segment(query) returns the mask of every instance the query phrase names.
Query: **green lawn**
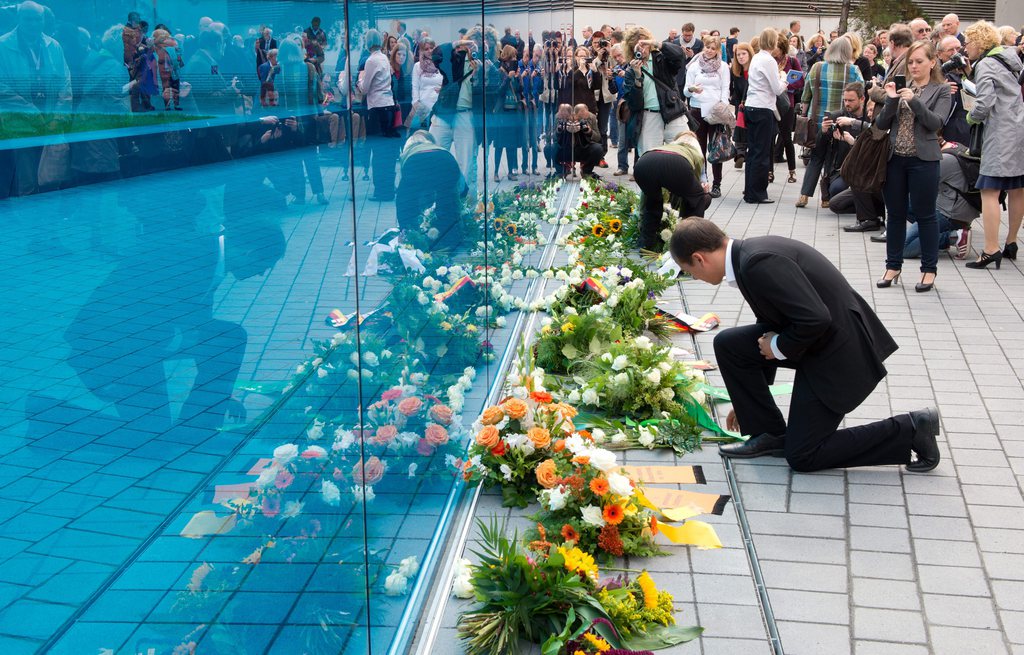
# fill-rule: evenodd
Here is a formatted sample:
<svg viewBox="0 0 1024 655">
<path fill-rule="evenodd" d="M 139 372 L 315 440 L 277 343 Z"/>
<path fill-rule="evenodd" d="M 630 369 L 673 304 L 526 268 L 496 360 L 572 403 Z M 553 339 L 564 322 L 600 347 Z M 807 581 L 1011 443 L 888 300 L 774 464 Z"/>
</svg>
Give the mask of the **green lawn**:
<svg viewBox="0 0 1024 655">
<path fill-rule="evenodd" d="M 70 122 L 62 124 L 61 133 L 75 133 L 128 128 L 145 127 L 211 118 L 210 116 L 198 116 L 176 111 L 166 111 L 158 110 L 154 112 L 126 114 L 76 114 Z M 0 114 L 0 140 L 50 136 L 55 133 L 48 125 L 40 123 L 38 115 L 23 113 L 8 112 Z"/>
</svg>

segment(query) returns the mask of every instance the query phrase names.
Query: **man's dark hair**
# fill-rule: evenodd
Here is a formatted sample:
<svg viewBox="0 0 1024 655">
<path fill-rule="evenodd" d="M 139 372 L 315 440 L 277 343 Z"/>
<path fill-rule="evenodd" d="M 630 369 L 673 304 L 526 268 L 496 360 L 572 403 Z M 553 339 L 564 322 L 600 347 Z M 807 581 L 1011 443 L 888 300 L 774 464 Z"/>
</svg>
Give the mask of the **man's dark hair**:
<svg viewBox="0 0 1024 655">
<path fill-rule="evenodd" d="M 789 23 L 790 30 L 791 29 L 796 25 L 800 23 L 801 22 L 797 19 L 793 20 Z"/>
<path fill-rule="evenodd" d="M 852 82 L 845 85 L 843 89 L 844 93 L 847 92 L 855 92 L 858 97 L 863 98 L 865 94 L 864 82 Z"/>
<path fill-rule="evenodd" d="M 679 264 L 691 265 L 693 254 L 699 252 L 712 252 L 726 244 L 728 237 L 716 224 L 707 219 L 695 217 L 689 217 L 678 222 L 670 239 L 670 252 Z"/>
<path fill-rule="evenodd" d="M 914 43 L 914 36 L 908 25 L 899 24 L 891 26 L 889 33 L 889 40 L 890 46 L 895 46 L 904 48 L 908 48 Z"/>
<path fill-rule="evenodd" d="M 695 25 L 691 22 L 687 22 L 689 23 L 686 23 L 682 26 L 681 31 L 688 32 L 695 32 Z"/>
<path fill-rule="evenodd" d="M 615 41 L 619 43 L 623 43 L 625 38 L 623 32 L 619 30 L 614 30 L 616 31 L 611 32 L 611 38 L 615 40 Z"/>
<path fill-rule="evenodd" d="M 732 27 L 731 29 L 730 27 L 729 33 L 730 35 L 734 35 L 740 32 L 740 28 L 736 27 Z"/>
</svg>

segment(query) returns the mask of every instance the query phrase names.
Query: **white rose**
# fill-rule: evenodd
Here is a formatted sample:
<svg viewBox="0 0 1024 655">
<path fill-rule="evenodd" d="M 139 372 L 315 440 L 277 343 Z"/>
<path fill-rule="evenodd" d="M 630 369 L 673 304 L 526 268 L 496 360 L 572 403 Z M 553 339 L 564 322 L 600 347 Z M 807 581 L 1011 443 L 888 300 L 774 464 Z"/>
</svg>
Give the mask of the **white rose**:
<svg viewBox="0 0 1024 655">
<path fill-rule="evenodd" d="M 528 279 L 533 279 L 538 277 L 538 274 L 536 270 L 530 269 L 525 274 Z"/>
<path fill-rule="evenodd" d="M 506 464 L 502 464 L 500 467 L 500 471 L 506 481 L 512 481 L 512 471 L 511 467 Z"/>
<path fill-rule="evenodd" d="M 321 494 L 325 502 L 329 505 L 334 506 L 338 506 L 340 502 L 340 490 L 334 483 L 329 480 L 323 479 L 321 487 Z"/>
<path fill-rule="evenodd" d="M 664 373 L 668 373 L 672 368 L 672 363 L 665 361 L 658 363 L 658 368 Z"/>
<path fill-rule="evenodd" d="M 304 503 L 300 501 L 287 501 L 284 505 L 280 514 L 281 518 L 293 518 L 301 514 L 304 507 Z"/>
<path fill-rule="evenodd" d="M 612 472 L 608 474 L 607 478 L 610 491 L 617 496 L 628 497 L 632 495 L 633 489 L 629 478 L 621 474 Z"/>
<path fill-rule="evenodd" d="M 387 595 L 392 596 L 396 596 L 403 595 L 407 592 L 408 584 L 407 578 L 397 571 L 395 571 L 388 575 L 385 581 L 385 590 Z"/>
<path fill-rule="evenodd" d="M 327 377 L 328 375 L 328 371 L 324 368 L 318 368 L 317 371 L 317 376 L 319 379 L 323 379 Z"/>
<path fill-rule="evenodd" d="M 281 465 L 287 464 L 298 456 L 298 446 L 295 444 L 285 444 L 274 449 L 273 456 L 274 460 Z"/>
<path fill-rule="evenodd" d="M 608 362 L 612 362 L 613 360 L 613 356 L 609 353 L 605 352 L 601 357 L 602 361 Z"/>
<path fill-rule="evenodd" d="M 363 360 L 365 364 L 369 366 L 374 367 L 378 366 L 379 362 L 379 358 L 374 352 L 368 352 L 363 355 Z"/>
<path fill-rule="evenodd" d="M 670 229 L 666 228 L 661 231 L 660 235 L 663 241 L 667 242 L 671 240 L 672 232 Z"/>
<path fill-rule="evenodd" d="M 475 590 L 473 586 L 471 577 L 468 575 L 461 575 L 456 577 L 453 582 L 453 589 L 452 591 L 454 596 L 461 599 L 467 599 L 472 598 L 475 594 Z"/>
<path fill-rule="evenodd" d="M 307 431 L 307 436 L 310 440 L 315 441 L 323 437 L 325 422 L 317 419 L 315 419 L 313 424 Z"/>
<path fill-rule="evenodd" d="M 443 266 L 436 268 L 436 274 L 439 276 L 443 276 L 447 275 L 448 271 L 448 267 Z"/>
<path fill-rule="evenodd" d="M 428 297 L 422 291 L 417 293 L 417 302 L 421 305 L 427 305 L 430 301 Z"/>
<path fill-rule="evenodd" d="M 619 294 L 611 294 L 609 298 L 605 302 L 609 307 L 613 308 L 617 306 L 619 302 Z"/>
<path fill-rule="evenodd" d="M 359 356 L 358 352 L 354 351 L 350 354 L 349 359 L 350 363 L 354 366 L 359 366 Z"/>
<path fill-rule="evenodd" d="M 597 443 L 603 442 L 606 436 L 606 433 L 602 429 L 598 428 L 594 428 L 591 432 L 592 436 Z"/>
<path fill-rule="evenodd" d="M 656 385 L 660 385 L 661 381 L 661 371 L 656 368 L 651 370 L 647 373 L 646 377 L 652 384 Z"/>
<path fill-rule="evenodd" d="M 605 526 L 601 508 L 589 504 L 588 506 L 581 508 L 581 514 L 584 522 L 599 528 Z"/>
<path fill-rule="evenodd" d="M 569 393 L 567 397 L 567 401 L 571 404 L 578 404 L 581 399 L 581 395 L 578 390 L 574 389 Z"/>
<path fill-rule="evenodd" d="M 545 503 L 550 511 L 555 511 L 560 510 L 564 508 L 566 504 L 566 498 L 567 494 L 563 486 L 560 486 L 541 492 L 542 499 Z"/>
<path fill-rule="evenodd" d="M 644 428 L 640 428 L 640 435 L 638 439 L 638 443 L 642 446 L 648 448 L 652 448 L 654 443 L 654 435 L 648 430 Z"/>
<path fill-rule="evenodd" d="M 264 488 L 274 483 L 278 473 L 277 467 L 272 466 L 262 470 L 255 484 L 258 488 Z"/>
<path fill-rule="evenodd" d="M 695 391 L 692 393 L 692 397 L 695 402 L 702 405 L 706 403 L 706 396 L 705 392 L 701 391 Z"/>
<path fill-rule="evenodd" d="M 415 576 L 418 572 L 420 568 L 416 557 L 414 556 L 410 556 L 401 560 L 398 570 L 398 573 L 408 578 Z"/>
<path fill-rule="evenodd" d="M 630 382 L 629 376 L 626 372 L 622 372 L 615 375 L 612 379 L 612 383 L 617 386 L 622 387 L 628 386 Z"/>
<path fill-rule="evenodd" d="M 632 270 L 628 268 L 621 268 L 618 273 L 624 278 L 632 278 L 634 274 Z"/>
<path fill-rule="evenodd" d="M 588 388 L 583 391 L 581 399 L 584 404 L 589 405 L 596 406 L 600 406 L 600 402 L 598 392 L 592 388 Z"/>
<path fill-rule="evenodd" d="M 415 477 L 418 467 L 418 463 L 411 463 L 408 468 L 408 478 L 412 479 Z"/>
<path fill-rule="evenodd" d="M 500 328 L 502 328 L 506 326 L 507 322 L 505 317 L 498 317 L 495 322 L 496 326 Z"/>
<path fill-rule="evenodd" d="M 645 336 L 641 335 L 634 339 L 634 344 L 638 349 L 648 350 L 652 348 L 652 343 L 651 339 Z"/>
<path fill-rule="evenodd" d="M 621 371 L 626 368 L 629 364 L 629 360 L 627 356 L 623 354 L 615 357 L 611 365 L 612 370 L 617 371 Z"/>
<path fill-rule="evenodd" d="M 593 448 L 586 453 L 590 458 L 590 464 L 600 470 L 606 472 L 611 470 L 617 468 L 618 464 L 617 459 L 614 453 L 602 448 Z"/>
<path fill-rule="evenodd" d="M 663 387 L 660 392 L 661 396 L 667 401 L 673 400 L 675 396 L 674 390 L 670 387 Z"/>
</svg>

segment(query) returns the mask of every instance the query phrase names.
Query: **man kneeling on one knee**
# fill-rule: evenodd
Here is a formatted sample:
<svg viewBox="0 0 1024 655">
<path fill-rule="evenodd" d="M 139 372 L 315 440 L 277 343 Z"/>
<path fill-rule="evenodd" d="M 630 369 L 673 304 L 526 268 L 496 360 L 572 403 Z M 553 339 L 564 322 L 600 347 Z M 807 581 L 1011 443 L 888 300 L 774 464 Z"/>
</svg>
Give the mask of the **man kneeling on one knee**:
<svg viewBox="0 0 1024 655">
<path fill-rule="evenodd" d="M 714 340 L 715 355 L 734 407 L 727 421 L 728 427 L 752 436 L 745 442 L 719 446 L 721 456 L 747 458 L 766 455 L 785 456 L 790 466 L 797 471 L 904 463 L 910 472 L 925 472 L 936 468 L 940 455 L 936 439 L 939 429 L 939 414 L 933 407 L 850 428 L 838 429 L 845 416 L 865 400 L 887 372 L 882 362 L 898 347 L 872 309 L 825 256 L 802 242 L 772 235 L 733 241 L 711 221 L 692 217 L 677 223 L 669 247 L 681 269 L 699 280 L 716 285 L 724 282 L 739 289 L 756 316 L 756 324 L 722 330 Z M 769 389 L 779 366 L 796 370 L 788 423 L 775 403 Z"/>
</svg>

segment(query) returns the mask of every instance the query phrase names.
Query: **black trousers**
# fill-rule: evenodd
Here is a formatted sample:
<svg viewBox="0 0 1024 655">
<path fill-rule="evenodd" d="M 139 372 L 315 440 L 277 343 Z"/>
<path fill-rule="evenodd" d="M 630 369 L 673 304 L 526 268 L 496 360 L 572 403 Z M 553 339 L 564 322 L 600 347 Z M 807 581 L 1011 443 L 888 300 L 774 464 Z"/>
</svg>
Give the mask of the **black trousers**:
<svg viewBox="0 0 1024 655">
<path fill-rule="evenodd" d="M 634 166 L 635 179 L 642 192 L 643 203 L 641 208 L 639 229 L 640 235 L 640 247 L 655 250 L 662 246 L 661 232 L 664 212 L 663 189 L 668 190 L 670 194 L 681 199 L 682 205 L 680 210 L 683 217 L 697 216 L 703 217 L 710 203 L 710 196 L 705 193 L 690 164 L 681 156 L 668 152 L 652 150 L 647 152 L 637 160 Z"/>
<path fill-rule="evenodd" d="M 723 330 L 715 338 L 714 345 L 717 361 L 731 398 L 737 419 L 745 434 L 756 435 L 763 433 L 785 434 L 785 453 L 787 461 L 794 470 L 806 472 L 835 468 L 909 463 L 913 428 L 909 415 L 902 415 L 851 428 L 837 429 L 845 416 L 832 410 L 819 400 L 801 368 L 783 361 L 765 359 L 758 348 L 757 339 L 766 331 L 763 325 L 756 324 Z M 787 425 L 769 390 L 779 367 L 794 368 L 796 374 Z"/>
<path fill-rule="evenodd" d="M 747 133 L 747 151 L 745 167 L 745 184 L 743 196 L 745 201 L 756 202 L 768 199 L 767 187 L 769 183 L 768 174 L 772 167 L 772 148 L 777 129 L 777 122 L 772 111 L 768 109 L 754 108 L 748 106 L 744 108 Z"/>
</svg>

